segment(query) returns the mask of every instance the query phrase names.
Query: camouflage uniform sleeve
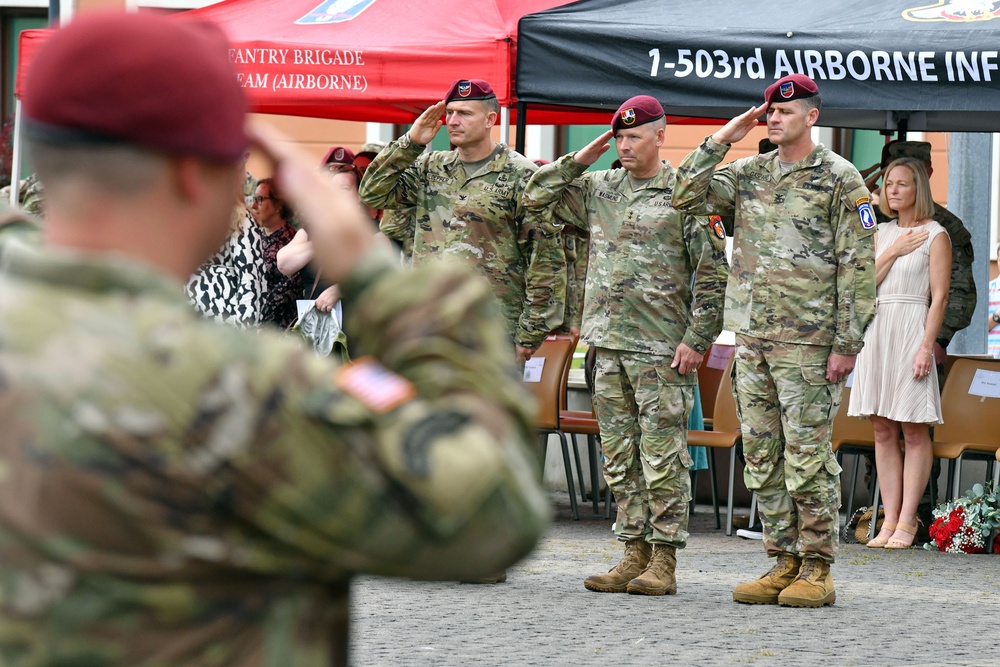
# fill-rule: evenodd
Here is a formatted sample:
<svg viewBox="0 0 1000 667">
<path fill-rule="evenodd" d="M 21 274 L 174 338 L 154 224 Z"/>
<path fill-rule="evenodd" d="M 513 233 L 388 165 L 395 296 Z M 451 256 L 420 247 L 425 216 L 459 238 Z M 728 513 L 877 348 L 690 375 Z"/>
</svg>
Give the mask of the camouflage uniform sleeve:
<svg viewBox="0 0 1000 667">
<path fill-rule="evenodd" d="M 415 220 L 414 213 L 412 208 L 398 210 L 388 209 L 384 210 L 379 225 L 380 231 L 390 238 L 401 242 L 413 239 L 415 232 Z"/>
<path fill-rule="evenodd" d="M 576 162 L 573 153 L 564 156 L 549 164 L 541 167 L 535 171 L 524 192 L 523 199 L 525 208 L 529 211 L 539 211 L 550 210 L 555 219 L 562 223 L 571 225 L 589 233 L 588 204 L 588 182 L 582 177 L 587 167 Z"/>
<path fill-rule="evenodd" d="M 343 464 L 358 463 L 349 485 L 362 487 L 354 498 L 347 489 L 332 488 L 317 499 L 346 499 L 326 514 L 318 513 L 320 525 L 349 553 L 353 570 L 431 579 L 481 576 L 501 570 L 525 555 L 537 541 L 549 518 L 548 503 L 538 481 L 537 458 L 530 453 L 534 444 L 533 405 L 511 363 L 507 333 L 489 287 L 467 267 L 454 262 L 436 263 L 405 272 L 394 270 L 390 256 L 369 256 L 341 287 L 346 310 L 353 314 L 346 327 L 349 338 L 357 342 L 357 356 L 371 355 L 393 375 L 415 388 L 416 398 L 386 412 L 373 411 L 337 389 L 316 391 L 308 408 L 312 415 L 350 435 L 350 452 Z M 350 365 L 337 370 L 334 382 L 340 382 Z"/>
<path fill-rule="evenodd" d="M 952 243 L 952 260 L 951 283 L 948 302 L 944 316 L 944 320 L 937 337 L 937 342 L 946 348 L 956 332 L 965 329 L 971 323 L 977 302 L 977 292 L 973 272 L 974 252 L 971 235 L 959 218 L 945 209 L 940 209 L 938 222 L 947 230 Z"/>
<path fill-rule="evenodd" d="M 735 169 L 732 164 L 716 169 L 731 146 L 715 142 L 710 136 L 697 148 L 684 158 L 677 169 L 676 180 L 672 196 L 672 204 L 675 209 L 691 214 L 704 215 L 719 215 L 725 219 L 734 216 L 738 185 Z"/>
<path fill-rule="evenodd" d="M 870 193 L 858 175 L 856 181 L 844 180 L 834 191 L 831 214 L 831 222 L 834 230 L 838 267 L 836 280 L 837 292 L 836 330 L 833 348 L 834 354 L 857 355 L 864 345 L 864 335 L 875 313 L 875 299 L 876 295 L 874 234 L 877 228 L 874 224 L 871 229 L 864 229 L 858 209 L 861 202 L 870 202 Z"/>
<path fill-rule="evenodd" d="M 522 255 L 527 259 L 525 277 L 525 304 L 520 316 L 514 342 L 518 345 L 533 349 L 537 348 L 549 333 L 559 328 L 563 323 L 566 305 L 567 267 L 562 234 L 563 224 L 555 221 L 552 210 L 526 207 L 524 194 L 534 171 L 525 169 L 518 184 L 516 215 L 521 230 L 518 242 Z"/>
<path fill-rule="evenodd" d="M 728 267 L 725 251 L 725 240 L 715 236 L 705 220 L 692 216 L 684 216 L 684 227 L 685 241 L 692 266 L 693 281 L 691 322 L 684 334 L 682 342 L 702 355 L 722 331 L 726 285 L 728 277 Z"/>
<path fill-rule="evenodd" d="M 419 163 L 415 164 L 423 153 L 424 147 L 410 141 L 408 135 L 404 134 L 381 151 L 368 167 L 359 187 L 359 196 L 366 206 L 378 209 L 405 209 L 416 205 L 422 180 Z"/>
</svg>

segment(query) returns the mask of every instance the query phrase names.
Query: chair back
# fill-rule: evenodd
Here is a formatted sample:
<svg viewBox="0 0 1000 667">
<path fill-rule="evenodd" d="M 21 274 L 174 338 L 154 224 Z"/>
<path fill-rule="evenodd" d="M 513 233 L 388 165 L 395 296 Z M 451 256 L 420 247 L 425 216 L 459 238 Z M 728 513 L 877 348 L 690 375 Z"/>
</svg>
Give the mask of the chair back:
<svg viewBox="0 0 1000 667">
<path fill-rule="evenodd" d="M 969 393 L 977 371 L 984 370 L 1000 374 L 1000 359 L 959 358 L 954 361 L 942 390 L 942 412 L 944 423 L 934 427 L 934 442 L 955 443 L 961 442 L 982 446 L 976 448 L 994 451 L 1000 444 L 1000 398 L 984 397 Z"/>
<path fill-rule="evenodd" d="M 568 376 L 568 371 L 576 345 L 575 336 L 567 335 L 550 335 L 543 342 L 533 356 L 532 360 L 544 360 L 539 380 L 538 382 L 524 382 L 528 389 L 534 394 L 538 410 L 535 425 L 540 429 L 558 430 L 559 424 L 559 411 Z"/>
<path fill-rule="evenodd" d="M 732 390 L 732 371 L 735 359 L 735 354 L 731 354 L 728 362 L 721 374 L 713 403 L 713 412 L 705 414 L 712 414 L 713 420 L 713 430 L 721 432 L 737 432 L 741 430 L 736 403 Z"/>
<path fill-rule="evenodd" d="M 869 445 L 874 447 L 874 435 L 873 426 L 869 420 L 848 416 L 848 410 L 851 394 L 851 388 L 844 386 L 841 402 L 832 425 L 832 446 L 835 451 L 843 445 Z"/>
<path fill-rule="evenodd" d="M 731 360 L 735 349 L 735 345 L 724 345 L 715 343 L 709 346 L 697 371 L 699 391 L 703 414 L 707 417 L 713 417 L 720 386 L 724 376 L 728 377 L 727 370 L 728 364 L 723 365 L 718 363 L 725 354 L 726 360 Z M 714 366 L 722 365 L 722 368 L 714 368 Z"/>
</svg>

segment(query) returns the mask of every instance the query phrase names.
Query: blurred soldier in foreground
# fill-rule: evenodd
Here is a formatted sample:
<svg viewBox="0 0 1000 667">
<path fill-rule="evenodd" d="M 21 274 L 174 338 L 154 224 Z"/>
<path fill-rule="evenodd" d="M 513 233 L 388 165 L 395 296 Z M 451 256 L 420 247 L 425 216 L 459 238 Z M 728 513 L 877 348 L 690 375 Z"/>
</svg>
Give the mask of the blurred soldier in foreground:
<svg viewBox="0 0 1000 667">
<path fill-rule="evenodd" d="M 532 466 L 530 405 L 513 370 L 507 339 L 490 290 L 461 266 L 440 264 L 401 276 L 390 259 L 373 251 L 370 223 L 309 164 L 262 130 L 256 140 L 306 224 L 323 268 L 355 306 L 352 322 L 363 358 L 346 367 L 325 361 L 276 333 L 250 334 L 208 322 L 191 311 L 182 293 L 182 282 L 226 237 L 234 195 L 243 181 L 245 101 L 228 62 L 224 36 L 209 26 L 147 14 L 96 14 L 81 17 L 49 38 L 30 65 L 24 99 L 29 152 L 47 192 L 42 248 L 6 247 L 7 270 L 0 280 L 0 654 L 8 665 L 346 665 L 348 581 L 356 571 L 435 580 L 484 575 L 511 565 L 533 548 L 549 512 Z"/>
<path fill-rule="evenodd" d="M 726 297 L 725 328 L 736 333 L 734 385 L 741 418 L 748 488 L 758 495 L 765 551 L 778 562 L 760 579 L 736 586 L 733 595 L 735 602 L 811 607 L 833 604 L 836 596 L 830 566 L 834 562 L 840 502 L 840 468 L 831 449 L 831 427 L 841 399 L 843 382 L 850 373 L 875 309 L 874 219 L 869 192 L 855 166 L 811 139 L 810 131 L 819 118 L 820 94 L 814 81 L 798 73 L 778 80 L 764 91 L 764 103 L 731 120 L 684 159 L 678 169 L 673 204 L 678 210 L 735 217 L 733 253 Z M 766 111 L 768 138 L 779 147 L 776 151 L 737 160 L 717 169 L 730 147 L 749 133 Z"/>
<path fill-rule="evenodd" d="M 381 151 L 368 167 L 359 192 L 365 205 L 380 209 L 413 209 L 412 217 L 391 217 L 380 226 L 385 235 L 404 243 L 412 236 L 412 262 L 416 267 L 433 258 L 449 256 L 465 260 L 490 282 L 498 301 L 520 361 L 530 358 L 547 334 L 561 325 L 564 314 L 566 267 L 561 232 L 546 219 L 524 211 L 521 194 L 536 166 L 531 161 L 506 146 L 493 141 L 490 133 L 500 110 L 494 90 L 483 80 L 455 80 L 445 97 L 418 117 L 408 132 Z M 424 152 L 443 124 L 441 118 L 445 117 L 449 138 L 455 150 Z"/>
<path fill-rule="evenodd" d="M 675 594 L 676 550 L 686 546 L 692 458 L 687 449 L 687 421 L 695 400 L 697 368 L 707 348 L 721 332 L 726 273 L 725 236 L 720 222 L 710 230 L 703 220 L 677 212 L 670 204 L 675 174 L 673 167 L 659 158 L 666 127 L 664 111 L 656 99 L 643 95 L 626 100 L 612 119 L 611 128 L 582 149 L 538 169 L 525 190 L 525 206 L 531 213 L 551 209 L 557 219 L 591 234 L 582 331 L 584 341 L 597 348 L 593 399 L 605 457 L 604 473 L 618 505 L 615 533 L 625 546 L 624 557 L 610 572 L 589 577 L 583 582 L 588 590 L 649 595 Z M 613 135 L 623 168 L 584 173 L 608 148 Z"/>
</svg>

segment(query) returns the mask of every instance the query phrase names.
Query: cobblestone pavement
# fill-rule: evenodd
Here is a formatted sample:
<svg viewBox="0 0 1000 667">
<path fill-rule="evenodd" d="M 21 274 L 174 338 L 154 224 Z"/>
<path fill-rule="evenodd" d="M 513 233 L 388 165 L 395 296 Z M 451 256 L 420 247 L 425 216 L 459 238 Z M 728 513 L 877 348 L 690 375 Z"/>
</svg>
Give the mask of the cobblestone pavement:
<svg viewBox="0 0 1000 667">
<path fill-rule="evenodd" d="M 836 605 L 818 610 L 735 604 L 730 597 L 734 585 L 761 575 L 771 567 L 759 542 L 730 537 L 715 529 L 710 507 L 699 507 L 691 522 L 691 535 L 687 548 L 678 553 L 678 595 L 661 598 L 588 592 L 582 585 L 584 577 L 610 569 L 623 551 L 610 532 L 611 522 L 593 515 L 589 505 L 581 507 L 581 521 L 570 520 L 566 496 L 556 494 L 556 519 L 535 552 L 510 570 L 507 583 L 489 586 L 415 582 L 362 576 L 354 583 L 352 664 L 359 665 L 978 665 L 1000 665 L 1000 555 L 953 555 L 914 549 L 903 551 L 874 550 L 855 544 L 842 544 L 833 570 L 837 593 Z"/>
</svg>

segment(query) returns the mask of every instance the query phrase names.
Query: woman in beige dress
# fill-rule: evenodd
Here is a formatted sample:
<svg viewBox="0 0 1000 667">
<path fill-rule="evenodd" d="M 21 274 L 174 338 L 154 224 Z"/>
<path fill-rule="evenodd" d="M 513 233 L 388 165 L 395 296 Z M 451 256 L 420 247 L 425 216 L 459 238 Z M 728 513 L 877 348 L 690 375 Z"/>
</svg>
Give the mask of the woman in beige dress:
<svg viewBox="0 0 1000 667">
<path fill-rule="evenodd" d="M 872 419 L 876 446 L 876 465 L 883 497 L 885 519 L 881 532 L 866 546 L 899 549 L 911 547 L 917 530 L 917 506 L 928 481 L 933 458 L 929 426 L 942 423 L 940 396 L 933 352 L 934 343 L 943 320 L 950 285 L 951 249 L 948 233 L 932 218 L 933 208 L 928 177 L 922 163 L 911 158 L 900 158 L 888 165 L 879 207 L 887 215 L 895 215 L 897 219 L 879 225 L 876 238 L 877 313 L 865 337 L 865 345 L 858 358 L 848 414 Z M 904 452 L 899 447 L 900 430 L 904 441 Z"/>
</svg>

